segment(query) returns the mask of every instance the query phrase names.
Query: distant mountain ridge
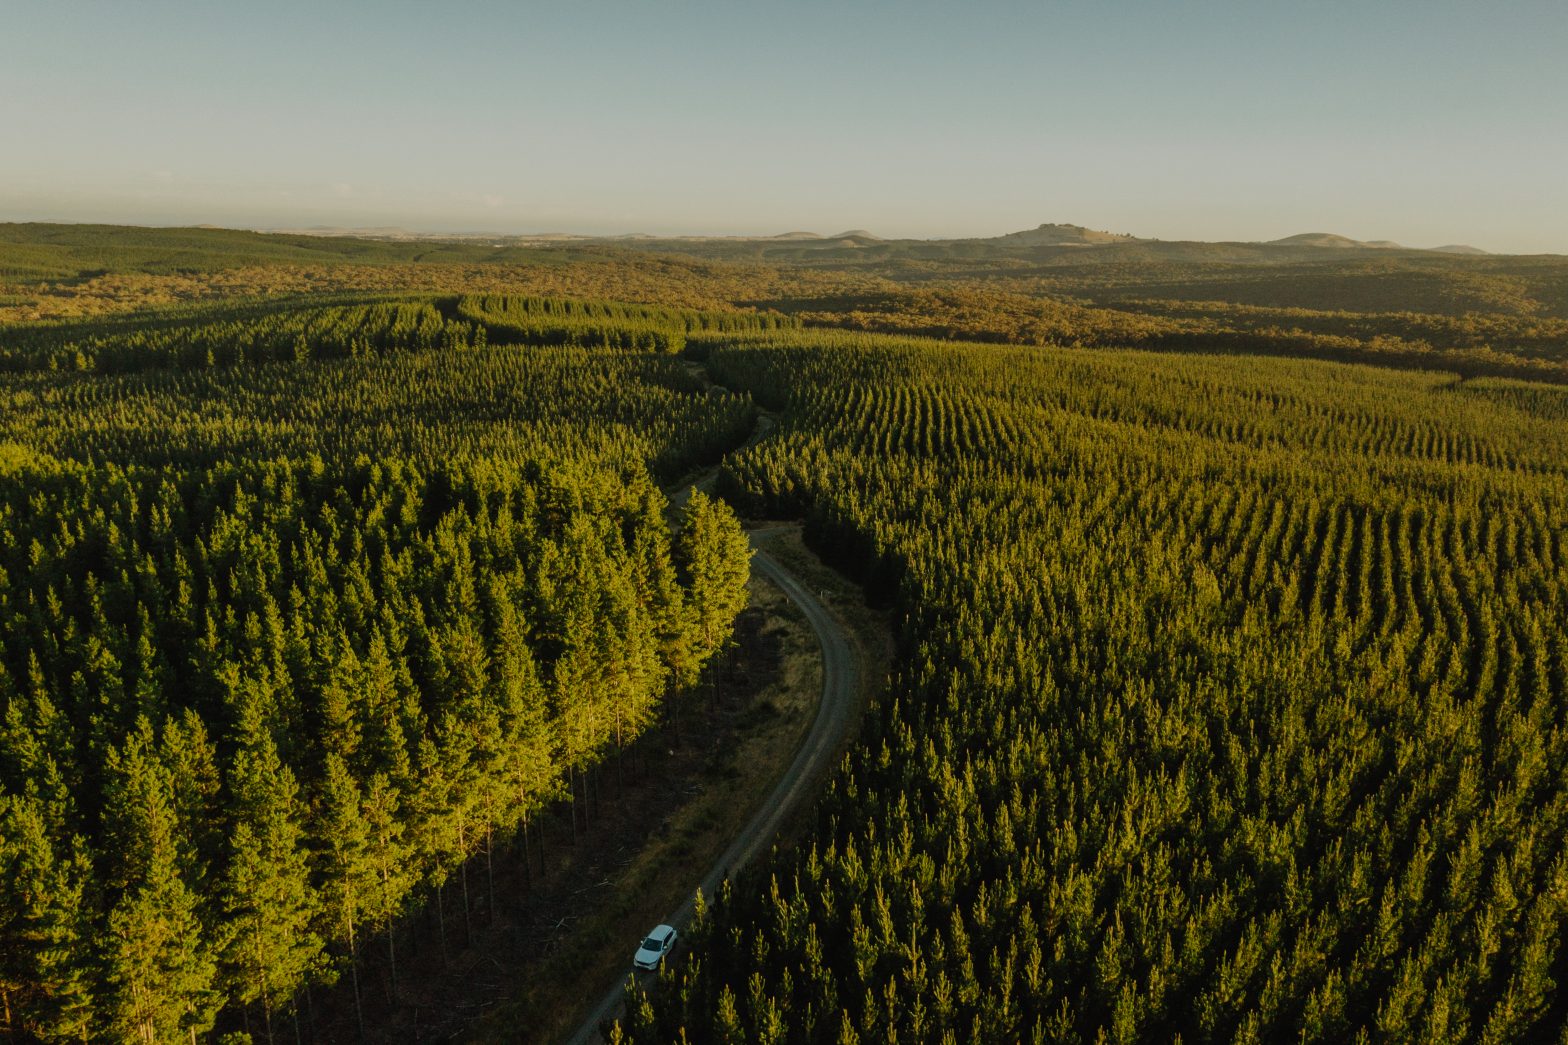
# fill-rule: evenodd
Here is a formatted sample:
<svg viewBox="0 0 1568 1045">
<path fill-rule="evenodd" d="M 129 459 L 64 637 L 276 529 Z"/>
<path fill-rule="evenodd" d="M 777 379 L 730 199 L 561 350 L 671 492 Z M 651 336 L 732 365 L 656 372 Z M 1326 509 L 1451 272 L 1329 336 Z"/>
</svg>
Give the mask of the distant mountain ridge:
<svg viewBox="0 0 1568 1045">
<path fill-rule="evenodd" d="M 1270 241 L 1266 245 L 1273 246 L 1318 247 L 1337 249 L 1410 250 L 1429 250 L 1435 252 L 1459 254 L 1484 255 L 1490 252 L 1472 246 L 1455 244 L 1429 248 L 1412 248 L 1389 240 L 1359 241 L 1341 235 L 1329 233 L 1305 233 Z"/>
<path fill-rule="evenodd" d="M 1358 241 L 1339 234 L 1313 232 L 1300 234 L 1269 241 L 1267 245 L 1286 246 L 1308 246 L 1343 249 L 1365 248 L 1370 249 L 1406 249 L 1401 245 L 1392 241 Z"/>
<path fill-rule="evenodd" d="M 418 232 L 396 227 L 356 228 L 322 227 L 256 230 L 279 234 L 395 240 L 487 240 L 497 245 L 581 241 L 594 241 L 699 244 L 771 244 L 810 251 L 869 248 L 896 245 L 984 245 L 1009 250 L 1044 248 L 1092 249 L 1097 258 L 1105 248 L 1124 248 L 1149 257 L 1168 256 L 1185 260 L 1201 260 L 1200 255 L 1211 254 L 1213 260 L 1246 260 L 1238 255 L 1255 255 L 1258 261 L 1277 256 L 1276 251 L 1305 251 L 1309 257 L 1317 251 L 1412 251 L 1479 256 L 1491 253 L 1467 244 L 1450 244 L 1429 248 L 1409 247 L 1390 240 L 1363 241 L 1335 233 L 1309 232 L 1261 242 L 1186 240 L 1162 240 L 1094 229 L 1072 223 L 1042 223 L 1037 227 L 989 237 L 966 237 L 930 240 L 886 239 L 858 227 L 831 236 L 800 230 L 771 235 L 685 235 L 537 233 L 529 234 L 473 232 L 440 233 Z"/>
<path fill-rule="evenodd" d="M 1061 246 L 1086 247 L 1125 244 L 1156 245 L 1165 241 L 1143 238 L 1129 234 L 1100 231 L 1073 224 L 1047 223 L 1030 230 L 1019 231 L 985 239 L 981 242 L 1012 246 Z M 1261 247 L 1316 248 L 1343 250 L 1383 250 L 1398 251 L 1421 250 L 1459 254 L 1483 255 L 1489 253 L 1473 246 L 1453 244 L 1432 248 L 1414 248 L 1389 240 L 1362 241 L 1334 233 L 1313 232 L 1299 234 L 1252 245 Z"/>
</svg>

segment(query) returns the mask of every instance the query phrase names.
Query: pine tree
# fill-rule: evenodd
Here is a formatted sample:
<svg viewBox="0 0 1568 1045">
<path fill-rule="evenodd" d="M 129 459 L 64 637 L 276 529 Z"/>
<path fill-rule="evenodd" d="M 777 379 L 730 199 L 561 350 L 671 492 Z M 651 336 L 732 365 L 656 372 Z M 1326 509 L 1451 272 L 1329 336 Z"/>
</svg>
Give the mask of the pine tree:
<svg viewBox="0 0 1568 1045">
<path fill-rule="evenodd" d="M 370 828 L 364 816 L 360 791 L 340 756 L 331 753 L 327 758 L 318 825 L 317 858 L 321 888 L 321 936 L 346 942 L 356 1015 L 363 1037 L 363 1011 L 358 973 L 359 935 L 366 911 L 374 904 L 379 881 L 371 850 Z"/>
<path fill-rule="evenodd" d="M 225 984 L 239 1005 L 260 1004 L 267 1035 L 272 1036 L 272 1015 L 303 984 L 321 949 L 312 927 L 314 900 L 301 824 L 303 812 L 293 774 L 282 765 L 271 737 L 251 715 L 241 719 L 242 738 L 232 774 L 230 858 L 222 888 L 222 911 L 228 934 L 221 952 Z"/>
<path fill-rule="evenodd" d="M 692 614 L 691 642 L 698 652 L 699 663 L 716 653 L 727 639 L 735 617 L 747 603 L 751 552 L 748 540 L 732 510 L 725 504 L 694 489 L 682 510 L 677 538 L 677 563 L 686 585 Z"/>
<path fill-rule="evenodd" d="M 690 641 L 693 625 L 690 609 L 676 570 L 665 518 L 666 502 L 657 489 L 650 487 L 640 499 L 630 551 L 635 571 L 633 577 L 642 601 L 653 615 L 660 656 L 673 686 L 679 690 L 695 685 L 698 673 L 695 650 Z"/>
<path fill-rule="evenodd" d="M 205 895 L 210 886 L 209 869 L 217 865 L 223 857 L 223 814 L 219 798 L 220 782 L 217 766 L 218 754 L 201 719 L 193 709 L 186 709 L 182 716 L 164 721 L 158 750 L 162 762 L 168 769 L 176 812 L 181 826 L 181 842 L 186 878 L 198 895 Z"/>
<path fill-rule="evenodd" d="M 42 1041 L 86 1040 L 93 1013 L 92 964 L 88 949 L 84 883 L 90 867 L 79 839 L 64 859 L 56 854 L 36 799 L 0 797 L 0 993 L 6 1025 Z"/>
<path fill-rule="evenodd" d="M 319 746 L 328 758 L 335 755 L 344 760 L 355 760 L 361 741 L 361 731 L 359 707 L 365 689 L 361 664 L 346 636 L 340 636 L 335 645 L 338 651 L 320 695 L 319 703 L 321 720 L 318 738 Z"/>
<path fill-rule="evenodd" d="M 142 730 L 128 739 L 123 751 L 109 753 L 106 789 L 106 820 L 119 828 L 113 859 L 115 870 L 110 879 L 119 894 L 110 910 L 103 950 L 105 988 L 104 1023 L 118 1038 L 153 1043 L 196 1037 L 210 1029 L 221 998 L 215 987 L 216 973 L 208 937 L 200 917 L 198 898 L 186 880 L 180 841 L 182 835 L 170 775 L 148 743 L 152 728 L 144 722 Z"/>
<path fill-rule="evenodd" d="M 367 854 L 376 882 L 373 904 L 367 905 L 367 926 L 386 930 L 392 994 L 394 1001 L 398 994 L 395 928 L 393 923 L 401 909 L 402 900 L 414 883 L 415 875 L 408 846 L 403 841 L 403 822 L 400 816 L 397 792 L 385 774 L 379 773 L 372 777 L 365 789 L 362 807 L 367 836 Z"/>
<path fill-rule="evenodd" d="M 385 636 L 378 630 L 373 634 L 360 677 L 360 703 L 363 708 L 361 755 L 363 763 L 370 773 L 384 772 L 399 780 L 406 778 L 410 770 L 409 735 L 405 704 L 396 667 Z"/>
</svg>

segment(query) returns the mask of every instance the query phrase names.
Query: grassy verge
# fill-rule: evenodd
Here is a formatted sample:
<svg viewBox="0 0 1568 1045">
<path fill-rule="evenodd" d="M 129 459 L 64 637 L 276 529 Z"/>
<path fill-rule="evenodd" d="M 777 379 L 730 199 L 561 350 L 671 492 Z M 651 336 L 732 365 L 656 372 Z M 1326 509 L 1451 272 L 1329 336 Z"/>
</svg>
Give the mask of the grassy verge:
<svg viewBox="0 0 1568 1045">
<path fill-rule="evenodd" d="M 769 525 L 760 542 L 762 547 L 805 584 L 824 606 L 830 610 L 848 632 L 861 662 L 861 709 L 885 687 L 893 655 L 892 630 L 888 611 L 868 607 L 860 587 L 823 563 L 804 543 L 800 526 L 794 524 Z"/>
</svg>

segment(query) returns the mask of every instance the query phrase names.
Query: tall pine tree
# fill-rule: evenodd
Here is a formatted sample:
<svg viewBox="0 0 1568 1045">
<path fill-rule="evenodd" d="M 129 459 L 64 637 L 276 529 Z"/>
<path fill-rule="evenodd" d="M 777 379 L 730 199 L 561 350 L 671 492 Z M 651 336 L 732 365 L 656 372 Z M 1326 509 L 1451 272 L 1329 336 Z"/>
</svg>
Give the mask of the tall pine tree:
<svg viewBox="0 0 1568 1045">
<path fill-rule="evenodd" d="M 228 933 L 221 954 L 225 986 L 240 1005 L 260 1005 L 269 1040 L 273 1032 L 272 1015 L 280 1006 L 287 1004 L 310 972 L 320 952 L 320 942 L 312 928 L 314 901 L 302 828 L 303 809 L 293 774 L 281 763 L 274 742 L 255 714 L 242 711 L 241 742 L 233 762 L 230 859 L 223 885 L 223 914 Z"/>
<path fill-rule="evenodd" d="M 110 751 L 107 767 L 105 819 L 117 828 L 111 884 L 119 893 L 110 911 L 103 951 L 106 1025 L 119 1039 L 152 1043 L 196 1037 L 210 1029 L 221 998 L 215 989 L 215 969 L 196 894 L 188 883 L 188 858 L 182 855 L 182 835 L 171 776 L 151 746 L 151 727 L 145 720 L 120 751 Z"/>
<path fill-rule="evenodd" d="M 46 831 L 46 820 L 36 799 L 0 796 L 0 1002 L 7 1027 L 42 1041 L 87 1040 L 92 1009 L 91 972 L 83 904 L 84 882 L 89 866 L 79 838 L 62 859 Z"/>
</svg>

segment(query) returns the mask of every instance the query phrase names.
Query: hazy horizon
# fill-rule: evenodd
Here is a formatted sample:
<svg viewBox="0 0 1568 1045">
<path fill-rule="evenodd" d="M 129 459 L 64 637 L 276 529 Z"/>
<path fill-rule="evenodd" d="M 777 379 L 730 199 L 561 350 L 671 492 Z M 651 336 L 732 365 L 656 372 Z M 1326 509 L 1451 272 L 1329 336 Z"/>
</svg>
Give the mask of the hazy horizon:
<svg viewBox="0 0 1568 1045">
<path fill-rule="evenodd" d="M 1568 95 L 1568 6 L 1535 1 L 1488 9 L 1455 3 L 1382 3 L 1374 9 L 1333 5 L 984 4 L 957 11 L 938 4 L 658 5 L 606 2 L 531 9 L 482 2 L 443 10 L 412 4 L 271 5 L 261 10 L 169 2 L 109 7 L 69 1 L 17 9 L 0 48 L 0 122 L 9 145 L 0 219 L 271 228 L 400 226 L 414 231 L 751 236 L 864 228 L 884 238 L 980 238 L 1062 221 L 1157 239 L 1263 241 L 1311 231 L 1425 247 L 1461 243 L 1505 253 L 1568 252 L 1568 121 L 1560 101 Z"/>
<path fill-rule="evenodd" d="M 220 224 L 208 222 L 170 221 L 135 221 L 65 218 L 56 216 L 20 217 L 0 216 L 0 223 L 78 225 L 101 225 L 154 229 L 207 229 L 252 232 L 267 234 L 338 234 L 361 233 L 373 239 L 378 233 L 407 233 L 423 237 L 471 238 L 475 237 L 616 239 L 621 238 L 766 240 L 807 233 L 825 239 L 848 232 L 869 233 L 879 240 L 935 242 L 966 239 L 986 239 L 1036 228 L 1043 224 L 1076 225 L 1098 231 L 1126 233 L 1143 240 L 1166 242 L 1204 242 L 1267 243 L 1295 235 L 1312 234 L 1342 235 L 1363 242 L 1375 242 L 1389 239 L 1379 235 L 1358 235 L 1328 228 L 1303 229 L 1274 236 L 1235 237 L 1223 240 L 1210 236 L 1179 237 L 1153 235 L 1130 229 L 1105 229 L 1068 221 L 1044 222 L 1003 230 L 945 236 L 887 235 L 863 225 L 825 231 L 821 228 L 803 228 L 774 231 L 697 232 L 679 231 L 652 233 L 642 229 L 599 232 L 587 232 L 564 228 L 513 229 L 495 228 L 422 227 L 404 223 L 358 224 L 353 225 L 318 222 L 307 225 Z M 1452 240 L 1441 243 L 1399 243 L 1400 248 L 1423 249 L 1447 246 L 1474 246 L 1493 254 L 1517 253 L 1490 250 L 1483 245 Z M 1517 252 L 1521 253 L 1562 254 L 1566 251 Z"/>
</svg>

